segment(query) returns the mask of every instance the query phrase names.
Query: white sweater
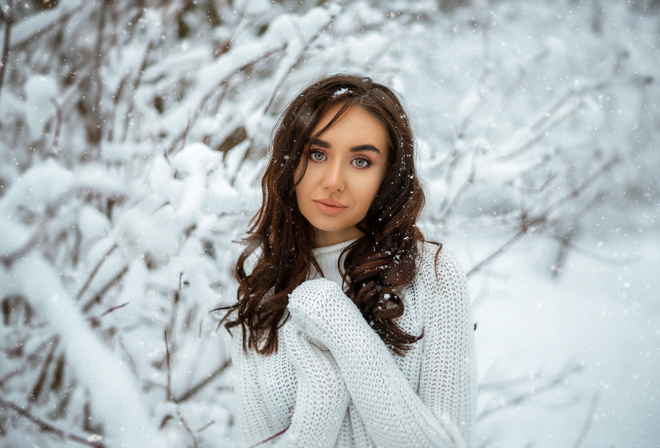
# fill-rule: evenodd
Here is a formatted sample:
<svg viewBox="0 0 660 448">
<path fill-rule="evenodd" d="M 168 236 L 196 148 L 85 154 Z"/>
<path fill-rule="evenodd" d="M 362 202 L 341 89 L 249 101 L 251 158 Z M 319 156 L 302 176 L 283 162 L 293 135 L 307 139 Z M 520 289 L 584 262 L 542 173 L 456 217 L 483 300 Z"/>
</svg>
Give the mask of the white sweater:
<svg viewBox="0 0 660 448">
<path fill-rule="evenodd" d="M 404 313 L 396 322 L 411 335 L 425 334 L 403 357 L 393 354 L 364 319 L 356 306 L 342 291 L 337 266 L 338 256 L 351 241 L 313 250 L 326 278 L 317 274 L 294 290 L 290 297 L 288 308 L 291 318 L 280 328 L 278 353 L 263 357 L 252 350 L 243 353 L 241 331 L 234 331 L 232 356 L 237 383 L 237 424 L 244 440 L 251 447 L 286 429 L 282 434 L 259 446 L 296 447 L 467 447 L 475 410 L 476 377 L 473 329 L 465 277 L 456 260 L 443 249 L 434 263 L 437 246 L 425 242 L 419 257 L 419 268 L 414 280 L 403 291 Z"/>
</svg>

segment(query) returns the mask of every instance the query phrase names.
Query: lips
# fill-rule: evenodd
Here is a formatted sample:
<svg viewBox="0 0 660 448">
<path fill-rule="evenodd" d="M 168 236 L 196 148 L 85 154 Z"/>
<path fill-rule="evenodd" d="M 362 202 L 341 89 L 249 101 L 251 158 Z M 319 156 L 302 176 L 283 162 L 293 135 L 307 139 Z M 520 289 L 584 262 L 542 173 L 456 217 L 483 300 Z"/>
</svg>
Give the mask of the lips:
<svg viewBox="0 0 660 448">
<path fill-rule="evenodd" d="M 328 198 L 323 198 L 325 199 L 313 200 L 318 209 L 323 213 L 329 215 L 338 214 L 348 207 L 336 200 Z"/>
</svg>

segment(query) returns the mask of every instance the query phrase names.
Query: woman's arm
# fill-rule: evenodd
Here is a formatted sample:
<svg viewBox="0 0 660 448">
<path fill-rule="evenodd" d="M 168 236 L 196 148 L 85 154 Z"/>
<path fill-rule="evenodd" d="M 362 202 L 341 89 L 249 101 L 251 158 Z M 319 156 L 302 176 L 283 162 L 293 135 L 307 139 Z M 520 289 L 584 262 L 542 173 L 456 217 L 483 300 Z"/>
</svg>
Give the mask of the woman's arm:
<svg viewBox="0 0 660 448">
<path fill-rule="evenodd" d="M 350 397 L 335 361 L 330 353 L 322 350 L 309 341 L 295 323 L 289 322 L 280 329 L 280 346 L 296 370 L 297 388 L 295 407 L 289 428 L 277 440 L 275 447 L 334 447 L 347 410 Z"/>
<path fill-rule="evenodd" d="M 457 268 L 439 274 L 452 276 L 451 284 L 439 278 L 435 280 L 435 285 L 423 285 L 434 288 L 433 295 L 416 298 L 433 302 L 422 304 L 425 313 L 431 313 L 432 317 L 425 321 L 425 337 L 417 343 L 425 344 L 420 379 L 420 396 L 413 390 L 396 364 L 389 350 L 364 319 L 357 308 L 336 283 L 323 279 L 305 282 L 291 294 L 288 307 L 294 321 L 311 337 L 318 340 L 328 348 L 334 357 L 353 401 L 374 443 L 380 447 L 424 446 L 429 447 L 464 447 L 469 433 L 465 431 L 467 414 L 471 414 L 474 395 L 473 376 L 471 372 L 465 377 L 460 376 L 473 366 L 472 334 L 467 330 L 470 326 L 469 313 L 453 314 L 449 312 L 453 306 L 467 311 L 469 306 L 464 277 Z M 442 338 L 451 338 L 457 353 L 444 353 L 446 345 L 436 346 Z M 423 288 L 418 288 L 418 294 L 424 294 Z M 438 263 L 443 270 L 448 267 Z M 454 329 L 447 334 L 446 328 Z"/>
<path fill-rule="evenodd" d="M 338 368 L 331 354 L 320 349 L 307 339 L 293 322 L 287 322 L 280 331 L 279 349 L 296 370 L 297 386 L 295 406 L 289 427 L 280 436 L 272 437 L 281 431 L 275 427 L 259 387 L 257 367 L 260 355 L 253 351 L 244 352 L 242 346 L 242 336 L 239 328 L 232 340 L 232 359 L 236 376 L 237 410 L 238 426 L 244 441 L 250 446 L 271 439 L 274 447 L 331 447 L 336 445 L 337 437 L 344 419 L 350 398 Z"/>
<path fill-rule="evenodd" d="M 241 327 L 235 329 L 232 339 L 232 362 L 236 379 L 235 384 L 237 403 L 236 418 L 241 438 L 250 446 L 262 441 L 272 436 L 277 432 L 263 399 L 258 383 L 257 362 L 258 353 L 249 350 L 246 354 L 243 350 Z"/>
<path fill-rule="evenodd" d="M 454 257 L 444 251 L 440 253 L 434 275 L 424 279 L 423 289 L 434 291 L 433 299 L 423 304 L 425 323 L 424 337 L 420 342 L 424 342 L 419 388 L 419 396 L 436 414 L 447 413 L 452 421 L 458 426 L 466 445 L 468 445 L 474 418 L 476 400 L 476 359 L 473 335 L 474 331 L 466 279 L 464 274 Z"/>
</svg>

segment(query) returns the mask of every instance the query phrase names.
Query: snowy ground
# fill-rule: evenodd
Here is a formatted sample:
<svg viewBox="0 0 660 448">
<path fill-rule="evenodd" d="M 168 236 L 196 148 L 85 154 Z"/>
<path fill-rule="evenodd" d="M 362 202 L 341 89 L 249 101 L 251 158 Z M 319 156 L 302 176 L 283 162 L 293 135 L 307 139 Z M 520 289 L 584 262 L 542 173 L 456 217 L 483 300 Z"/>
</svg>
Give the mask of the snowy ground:
<svg viewBox="0 0 660 448">
<path fill-rule="evenodd" d="M 530 239 L 523 241 L 500 259 L 480 278 L 473 278 L 470 285 L 475 298 L 475 317 L 478 323 L 476 335 L 481 385 L 518 380 L 508 393 L 484 392 L 480 399 L 480 413 L 501 406 L 501 410 L 479 420 L 473 446 L 482 446 L 493 436 L 497 441 L 487 446 L 508 447 L 530 446 L 545 447 L 660 447 L 660 305 L 657 294 L 660 289 L 660 238 L 655 234 L 601 243 L 595 242 L 589 251 L 621 261 L 607 264 L 573 252 L 560 279 L 554 280 L 536 264 L 529 264 L 530 253 L 543 260 L 543 245 L 541 241 Z M 464 253 L 477 253 L 478 242 L 455 241 L 465 247 Z M 557 384 L 547 389 L 543 387 L 557 378 Z M 585 435 L 581 445 L 577 443 L 581 435 Z"/>
</svg>

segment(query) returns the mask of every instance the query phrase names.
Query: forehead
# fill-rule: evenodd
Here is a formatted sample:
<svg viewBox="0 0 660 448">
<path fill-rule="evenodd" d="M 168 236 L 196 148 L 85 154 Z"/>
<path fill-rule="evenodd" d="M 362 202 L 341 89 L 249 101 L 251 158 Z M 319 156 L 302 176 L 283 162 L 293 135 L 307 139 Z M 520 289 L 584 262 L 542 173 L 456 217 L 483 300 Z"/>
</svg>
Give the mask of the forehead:
<svg viewBox="0 0 660 448">
<path fill-rule="evenodd" d="M 338 117 L 331 126 L 324 130 L 341 109 L 344 103 L 340 103 L 332 106 L 322 114 L 321 118 L 312 131 L 311 137 L 318 137 L 324 140 L 335 139 L 342 141 L 352 141 L 363 140 L 358 142 L 360 144 L 370 143 L 378 147 L 381 151 L 387 150 L 389 141 L 388 134 L 383 124 L 369 112 L 359 106 L 351 106 Z"/>
</svg>

